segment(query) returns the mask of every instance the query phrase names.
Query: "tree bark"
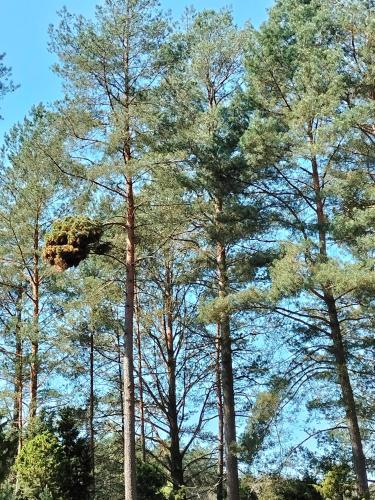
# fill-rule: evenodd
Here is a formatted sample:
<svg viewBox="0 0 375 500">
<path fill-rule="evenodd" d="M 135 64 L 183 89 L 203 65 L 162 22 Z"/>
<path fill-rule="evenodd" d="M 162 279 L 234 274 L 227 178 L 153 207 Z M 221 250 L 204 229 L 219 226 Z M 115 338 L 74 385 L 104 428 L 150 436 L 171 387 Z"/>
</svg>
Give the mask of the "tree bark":
<svg viewBox="0 0 375 500">
<path fill-rule="evenodd" d="M 121 420 L 121 432 L 122 442 L 124 442 L 124 407 L 123 390 L 123 386 L 122 363 L 122 348 L 120 340 L 120 335 L 118 331 L 116 331 L 117 349 L 118 378 L 120 406 Z"/>
<path fill-rule="evenodd" d="M 369 498 L 369 491 L 366 466 L 366 462 L 359 425 L 355 400 L 348 371 L 346 350 L 344 345 L 335 300 L 331 293 L 325 292 L 325 299 L 329 315 L 331 334 L 337 374 L 341 390 L 342 396 L 351 443 L 353 463 L 357 479 L 358 491 L 361 498 Z"/>
<path fill-rule="evenodd" d="M 16 315 L 15 338 L 15 368 L 14 391 L 14 405 L 13 424 L 18 433 L 18 453 L 20 452 L 23 442 L 23 367 L 23 342 L 20 334 L 22 318 L 22 304 L 23 292 L 21 288 L 17 291 L 16 304 Z"/>
<path fill-rule="evenodd" d="M 31 420 L 36 416 L 37 406 L 38 377 L 39 365 L 38 357 L 39 345 L 39 288 L 40 284 L 39 269 L 39 219 L 39 213 L 37 215 L 34 232 L 34 243 L 33 270 L 30 281 L 31 282 L 33 309 L 33 327 L 31 343 L 30 379 L 30 399 L 29 416 Z"/>
<path fill-rule="evenodd" d="M 215 362 L 216 382 L 217 405 L 218 419 L 218 453 L 217 476 L 217 485 L 216 494 L 217 500 L 224 500 L 224 484 L 223 480 L 224 474 L 224 434 L 223 411 L 222 383 L 221 376 L 221 340 L 220 323 L 217 324 L 216 349 L 216 358 Z"/>
<path fill-rule="evenodd" d="M 132 91 L 130 77 L 130 62 L 131 38 L 130 34 L 132 29 L 132 2 L 124 1 L 125 13 L 123 66 L 124 76 L 124 133 L 123 150 L 125 189 L 127 205 L 125 218 L 126 236 L 126 284 L 124 340 L 123 379 L 123 397 L 124 411 L 123 415 L 124 427 L 124 474 L 125 500 L 137 500 L 136 479 L 136 457 L 135 434 L 135 397 L 133 345 L 134 341 L 135 278 L 135 212 L 133 180 L 128 167 L 132 157 L 131 110 L 131 95 Z"/>
<path fill-rule="evenodd" d="M 232 359 L 232 345 L 230 327 L 230 316 L 226 313 L 222 313 L 220 320 L 221 342 L 221 369 L 223 400 L 224 443 L 226 462 L 227 490 L 227 495 L 229 500 L 239 500 L 238 462 L 236 452 L 236 425 L 235 412 L 234 389 Z M 219 297 L 225 297 L 228 293 L 228 280 L 226 258 L 226 250 L 224 244 L 218 241 L 216 245 L 216 257 Z M 216 208 L 218 216 L 222 211 L 222 205 L 219 200 Z"/>
<path fill-rule="evenodd" d="M 143 380 L 142 351 L 142 342 L 140 326 L 140 311 L 138 290 L 137 288 L 136 297 L 136 320 L 137 344 L 138 366 L 138 380 L 139 402 L 140 421 L 141 441 L 141 447 L 142 459 L 144 463 L 146 460 L 146 452 L 145 429 L 145 415 L 144 408 L 143 385 Z"/>
<path fill-rule="evenodd" d="M 184 485 L 183 468 L 183 459 L 180 447 L 180 442 L 177 405 L 176 388 L 176 363 L 174 350 L 173 315 L 172 277 L 168 263 L 166 267 L 165 302 L 164 327 L 167 351 L 168 390 L 168 419 L 170 438 L 170 455 L 171 477 L 174 488 L 178 491 Z"/>
<path fill-rule="evenodd" d="M 95 441 L 94 418 L 94 407 L 95 403 L 94 384 L 94 335 L 91 329 L 90 332 L 90 386 L 89 409 L 89 421 L 90 443 L 90 454 L 92 483 L 91 484 L 91 498 L 95 499 Z"/>
<path fill-rule="evenodd" d="M 127 193 L 127 212 L 126 216 L 127 238 L 126 261 L 126 289 L 125 312 L 125 339 L 123 367 L 124 409 L 124 470 L 125 492 L 125 500 L 136 500 L 137 496 L 136 489 L 136 460 L 135 437 L 135 405 L 134 382 L 133 332 L 134 314 L 135 282 L 135 212 L 133 186 L 132 178 L 129 176 L 126 181 Z"/>
</svg>

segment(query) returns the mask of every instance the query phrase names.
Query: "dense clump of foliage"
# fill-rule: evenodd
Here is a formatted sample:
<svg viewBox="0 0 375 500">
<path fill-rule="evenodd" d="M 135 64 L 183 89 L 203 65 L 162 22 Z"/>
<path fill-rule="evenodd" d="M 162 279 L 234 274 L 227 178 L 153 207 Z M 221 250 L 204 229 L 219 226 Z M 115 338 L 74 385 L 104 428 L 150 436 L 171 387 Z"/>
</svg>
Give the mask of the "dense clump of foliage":
<svg viewBox="0 0 375 500">
<path fill-rule="evenodd" d="M 270 475 L 259 479 L 249 478 L 245 478 L 249 481 L 243 480 L 242 484 L 241 499 L 258 500 L 323 500 L 323 498 L 319 491 L 317 486 L 313 480 L 309 478 L 301 479 L 285 478 L 278 475 Z"/>
<path fill-rule="evenodd" d="M 137 466 L 137 492 L 138 500 L 162 500 L 166 498 L 162 491 L 163 488 L 166 484 L 166 480 L 165 476 L 159 467 L 154 462 L 144 462 L 138 461 Z"/>
<path fill-rule="evenodd" d="M 75 267 L 88 256 L 90 250 L 94 250 L 96 246 L 99 242 L 103 232 L 103 227 L 100 223 L 89 218 L 82 216 L 72 217 L 70 216 L 63 219 L 59 219 L 54 222 L 50 231 L 45 238 L 45 245 L 43 253 L 44 259 L 58 270 L 63 271 L 71 267 Z"/>
<path fill-rule="evenodd" d="M 348 464 L 336 464 L 326 473 L 322 482 L 319 486 L 318 489 L 321 494 L 325 499 L 338 500 L 346 496 L 350 498 L 356 498 L 356 490 L 355 483 L 352 472 Z"/>
<path fill-rule="evenodd" d="M 83 410 L 67 407 L 59 411 L 59 418 L 57 423 L 55 432 L 62 446 L 63 456 L 61 486 L 66 498 L 73 500 L 84 500 L 89 498 L 89 494 L 92 483 L 92 476 L 90 450 L 87 438 L 80 433 L 80 417 Z"/>
<path fill-rule="evenodd" d="M 57 439 L 51 432 L 45 431 L 29 440 L 23 447 L 17 457 L 14 468 L 18 483 L 19 489 L 24 499 L 33 499 L 37 498 L 48 488 L 49 492 L 57 499 L 61 497 L 60 480 L 63 470 L 63 450 Z"/>
<path fill-rule="evenodd" d="M 17 436 L 13 429 L 7 429 L 5 421 L 4 423 L 0 423 L 0 483 L 4 481 L 8 474 L 15 457 L 17 450 Z"/>
</svg>

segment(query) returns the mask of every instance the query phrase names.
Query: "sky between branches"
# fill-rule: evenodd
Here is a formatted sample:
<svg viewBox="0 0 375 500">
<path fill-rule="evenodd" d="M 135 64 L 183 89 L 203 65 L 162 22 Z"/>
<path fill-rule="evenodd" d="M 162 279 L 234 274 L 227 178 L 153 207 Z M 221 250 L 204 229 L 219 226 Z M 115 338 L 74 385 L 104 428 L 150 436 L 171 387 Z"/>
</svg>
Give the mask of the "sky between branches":
<svg viewBox="0 0 375 500">
<path fill-rule="evenodd" d="M 57 12 L 65 5 L 69 11 L 81 14 L 85 16 L 93 16 L 96 0 L 0 0 L 0 53 L 6 52 L 5 64 L 12 67 L 13 81 L 21 86 L 11 95 L 6 96 L 1 106 L 3 119 L 0 123 L 0 144 L 4 133 L 8 131 L 15 122 L 22 120 L 32 106 L 40 102 L 51 102 L 61 97 L 61 86 L 58 79 L 51 70 L 51 66 L 54 62 L 54 56 L 48 52 L 48 25 L 56 23 L 58 19 Z M 173 17 L 180 17 L 185 7 L 191 5 L 197 9 L 231 7 L 236 21 L 240 26 L 249 19 L 256 27 L 266 18 L 267 10 L 272 4 L 274 0 L 233 0 L 229 3 L 225 0 L 161 0 L 162 8 L 171 10 Z"/>
</svg>

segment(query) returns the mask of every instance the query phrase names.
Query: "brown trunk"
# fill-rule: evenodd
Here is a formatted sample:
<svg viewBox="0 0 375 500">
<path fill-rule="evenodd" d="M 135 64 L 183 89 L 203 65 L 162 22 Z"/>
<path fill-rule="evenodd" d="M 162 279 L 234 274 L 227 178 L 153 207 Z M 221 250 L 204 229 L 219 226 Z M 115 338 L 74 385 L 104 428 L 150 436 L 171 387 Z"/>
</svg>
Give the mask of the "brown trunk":
<svg viewBox="0 0 375 500">
<path fill-rule="evenodd" d="M 234 389 L 232 359 L 232 346 L 230 330 L 230 316 L 226 313 L 222 313 L 220 321 L 221 343 L 221 375 L 222 381 L 223 403 L 224 443 L 226 462 L 227 490 L 227 495 L 229 500 L 239 500 L 238 462 L 236 452 L 236 425 L 235 412 Z M 216 257 L 219 297 L 225 297 L 228 293 L 228 282 L 225 246 L 221 242 L 217 242 L 216 249 Z M 218 200 L 216 210 L 218 216 L 222 211 L 222 203 Z"/>
<path fill-rule="evenodd" d="M 127 212 L 126 216 L 127 238 L 126 261 L 126 290 L 125 313 L 125 320 L 123 374 L 124 400 L 124 470 L 125 492 L 125 500 L 136 500 L 136 461 L 135 438 L 135 406 L 134 383 L 133 332 L 134 309 L 135 287 L 135 213 L 132 177 L 128 177 L 126 181 L 127 193 Z M 131 159 L 129 154 L 127 160 Z"/>
<path fill-rule="evenodd" d="M 141 438 L 141 447 L 142 459 L 144 463 L 146 460 L 146 453 L 145 430 L 145 420 L 144 407 L 143 386 L 143 382 L 142 349 L 142 343 L 140 327 L 140 320 L 139 316 L 140 312 L 139 299 L 138 292 L 137 290 L 136 299 L 136 323 L 137 337 L 138 371 L 138 379 L 139 401 L 140 422 Z"/>
<path fill-rule="evenodd" d="M 126 199 L 127 205 L 125 221 L 126 225 L 126 286 L 125 309 L 124 342 L 123 377 L 123 400 L 124 410 L 123 414 L 124 436 L 124 474 L 125 500 L 137 500 L 136 477 L 135 416 L 134 358 L 133 353 L 134 330 L 135 282 L 135 210 L 133 181 L 131 173 L 127 170 L 132 157 L 132 144 L 130 118 L 131 114 L 131 103 L 130 62 L 130 41 L 132 9 L 132 2 L 128 1 L 124 3 L 126 28 L 124 26 L 125 40 L 123 58 L 124 80 L 124 141 L 123 152 Z"/>
<path fill-rule="evenodd" d="M 164 327 L 167 351 L 168 391 L 168 419 L 170 438 L 170 455 L 171 477 L 174 488 L 178 491 L 184 485 L 183 470 L 183 459 L 180 447 L 179 431 L 177 405 L 176 390 L 176 364 L 174 350 L 173 325 L 173 308 L 172 285 L 172 277 L 170 268 L 167 264 L 166 271 L 165 304 Z"/>
<path fill-rule="evenodd" d="M 330 331 L 337 375 L 341 390 L 342 396 L 351 443 L 353 463 L 357 478 L 358 490 L 360 497 L 369 498 L 369 492 L 366 465 L 366 459 L 364 454 L 362 440 L 359 427 L 357 411 L 349 374 L 347 363 L 347 357 L 343 341 L 341 327 L 339 320 L 336 302 L 328 282 L 324 287 L 324 301 L 326 305 L 329 317 L 330 325 Z M 324 210 L 324 203 L 322 196 L 320 179 L 317 159 L 314 155 L 311 160 L 313 185 L 315 193 L 320 252 L 320 258 L 323 262 L 327 260 L 326 225 L 326 220 Z M 309 137 L 310 143 L 314 142 L 310 127 Z"/>
<path fill-rule="evenodd" d="M 95 402 L 94 385 L 94 336 L 92 331 L 90 331 L 90 387 L 89 410 L 89 421 L 90 443 L 90 447 L 91 475 L 92 479 L 91 488 L 91 493 L 90 497 L 95 499 L 95 442 L 94 419 L 94 406 Z"/>
<path fill-rule="evenodd" d="M 369 491 L 366 466 L 366 459 L 364 454 L 355 401 L 347 365 L 347 357 L 344 345 L 335 301 L 332 295 L 325 291 L 325 299 L 329 315 L 332 341 L 337 373 L 342 395 L 342 399 L 344 406 L 351 444 L 354 469 L 357 477 L 358 491 L 361 498 L 369 498 Z"/>
<path fill-rule="evenodd" d="M 216 492 L 217 500 L 224 500 L 224 485 L 223 481 L 224 471 L 224 435 L 223 412 L 222 384 L 221 375 L 221 341 L 220 322 L 217 326 L 215 372 L 216 370 L 216 385 L 217 401 L 218 423 L 218 454 L 217 477 L 217 488 Z"/>
<path fill-rule="evenodd" d="M 31 279 L 33 310 L 33 327 L 31 343 L 30 379 L 30 399 L 29 416 L 31 420 L 36 416 L 37 404 L 38 378 L 39 364 L 38 360 L 39 340 L 39 288 L 40 284 L 39 271 L 39 215 L 37 215 L 36 223 L 34 233 L 34 245 L 33 268 Z"/>
<path fill-rule="evenodd" d="M 119 391 L 120 401 L 121 423 L 121 432 L 122 442 L 124 442 L 124 408 L 123 391 L 123 387 L 122 364 L 122 351 L 120 339 L 120 335 L 118 331 L 116 331 L 117 345 L 117 352 L 118 374 Z"/>
<path fill-rule="evenodd" d="M 23 342 L 20 334 L 22 318 L 22 302 L 23 292 L 21 288 L 17 291 L 16 308 L 16 316 L 15 339 L 15 368 L 14 391 L 14 407 L 13 424 L 18 433 L 18 452 L 21 451 L 23 438 L 22 434 L 23 430 Z"/>
</svg>

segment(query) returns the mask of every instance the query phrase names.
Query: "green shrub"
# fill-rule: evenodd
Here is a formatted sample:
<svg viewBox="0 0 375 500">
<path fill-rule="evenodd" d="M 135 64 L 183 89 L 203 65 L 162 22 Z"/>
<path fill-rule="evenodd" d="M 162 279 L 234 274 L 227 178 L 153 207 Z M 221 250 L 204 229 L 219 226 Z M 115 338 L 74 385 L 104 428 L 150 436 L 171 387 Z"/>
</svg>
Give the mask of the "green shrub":
<svg viewBox="0 0 375 500">
<path fill-rule="evenodd" d="M 47 490 L 54 500 L 61 500 L 60 482 L 63 469 L 63 455 L 61 447 L 56 437 L 47 431 L 37 435 L 25 443 L 16 460 L 14 468 L 18 483 L 19 491 L 23 498 L 32 500 L 46 498 Z"/>
</svg>

